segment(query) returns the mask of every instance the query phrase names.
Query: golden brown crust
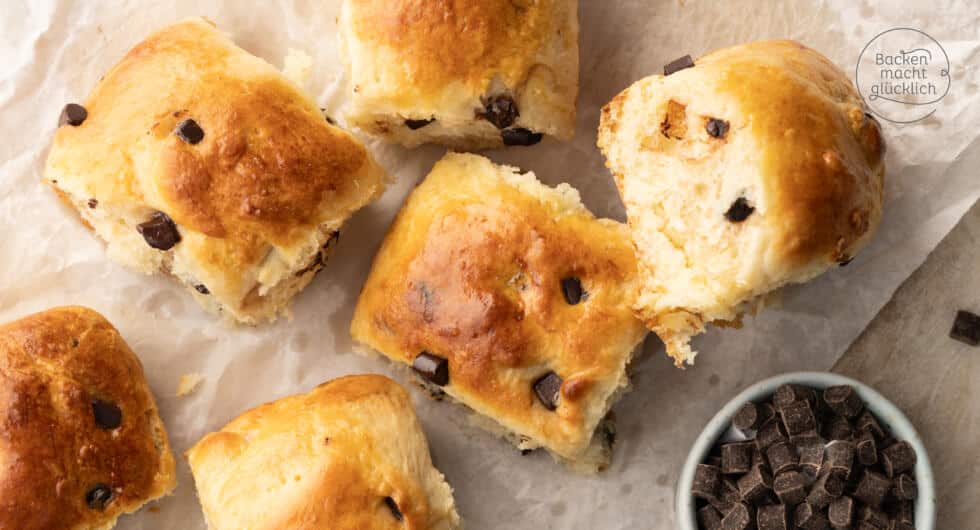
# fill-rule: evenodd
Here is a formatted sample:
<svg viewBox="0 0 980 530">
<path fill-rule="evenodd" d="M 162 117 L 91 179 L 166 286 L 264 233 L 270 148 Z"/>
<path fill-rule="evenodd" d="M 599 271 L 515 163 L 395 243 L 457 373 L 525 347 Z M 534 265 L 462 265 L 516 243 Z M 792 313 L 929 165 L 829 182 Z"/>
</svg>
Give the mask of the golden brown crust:
<svg viewBox="0 0 980 530">
<path fill-rule="evenodd" d="M 751 135 L 764 150 L 760 153 L 763 179 L 770 202 L 768 208 L 777 236 L 768 251 L 788 267 L 803 266 L 814 260 L 837 262 L 853 256 L 849 251 L 865 241 L 880 220 L 883 185 L 885 145 L 878 122 L 864 112 L 860 97 L 850 80 L 826 57 L 795 41 L 759 41 L 713 52 L 698 60 L 690 73 L 706 81 L 718 99 L 732 106 L 739 116 L 745 116 L 743 134 Z M 628 88 L 603 107 L 600 146 L 605 150 L 613 142 L 628 94 Z M 622 175 L 611 161 L 607 161 L 621 187 Z M 682 71 L 674 75 L 683 83 L 688 72 Z"/>
<path fill-rule="evenodd" d="M 175 485 L 174 460 L 152 396 L 145 382 L 141 364 L 112 325 L 94 311 L 80 307 L 62 307 L 32 315 L 0 327 L 0 528 L 23 530 L 61 529 L 82 530 L 109 528 L 118 515 L 134 511 L 148 501 L 168 493 Z M 110 430 L 100 428 L 93 417 L 93 401 L 97 399 L 117 405 L 122 412 L 121 426 Z M 97 483 L 111 486 L 114 497 L 104 510 L 91 509 L 85 500 L 88 493 Z"/>
<path fill-rule="evenodd" d="M 449 487 L 440 473 L 432 467 L 427 446 L 407 393 L 394 382 L 380 375 L 347 376 L 322 384 L 309 393 L 287 397 L 246 412 L 215 433 L 208 434 L 187 452 L 210 530 L 314 530 L 324 528 L 343 530 L 362 530 L 406 528 L 424 530 L 451 530 L 459 526 Z M 403 518 L 400 523 L 384 500 L 391 496 Z"/>
<path fill-rule="evenodd" d="M 351 10 L 353 30 L 359 38 L 372 45 L 396 49 L 404 60 L 392 66 L 400 70 L 391 74 L 411 82 L 405 84 L 404 98 L 423 98 L 439 92 L 448 84 L 461 83 L 470 90 L 481 93 L 496 75 L 508 86 L 521 85 L 534 62 L 534 55 L 526 52 L 539 48 L 544 39 L 551 38 L 553 22 L 552 11 L 557 0 L 540 0 L 524 2 L 500 0 L 349 0 L 353 5 Z"/>
<path fill-rule="evenodd" d="M 761 168 L 770 201 L 768 213 L 781 221 L 781 228 L 770 251 L 786 259 L 789 267 L 804 266 L 815 259 L 835 263 L 848 259 L 880 219 L 883 188 L 884 144 L 878 123 L 865 115 L 859 95 L 850 80 L 824 56 L 793 40 L 754 43 L 713 53 L 698 61 L 698 65 L 713 70 L 712 74 L 726 80 L 718 86 L 721 96 L 740 102 L 740 113 L 753 117 L 746 130 L 765 147 Z"/>
<path fill-rule="evenodd" d="M 246 300 L 269 253 L 281 255 L 289 268 L 302 268 L 291 261 L 308 261 L 319 246 L 315 240 L 336 229 L 355 210 L 374 199 L 383 189 L 383 174 L 362 146 L 345 132 L 326 123 L 318 108 L 300 89 L 270 65 L 235 46 L 229 38 L 201 19 L 190 19 L 158 31 L 136 46 L 101 80 L 84 104 L 89 116 L 79 127 L 63 126 L 57 130 L 45 174 L 47 181 L 79 198 L 96 198 L 100 210 L 141 222 L 155 211 L 163 211 L 175 221 L 183 239 L 173 250 L 175 275 L 193 277 L 234 313 L 247 313 Z M 205 131 L 201 143 L 189 144 L 175 134 L 175 128 L 186 119 L 192 119 Z M 155 264 L 139 262 L 140 269 L 167 268 L 170 263 Z M 122 249 L 133 256 L 146 249 Z M 113 234 L 99 233 L 106 240 L 114 239 Z"/>
<path fill-rule="evenodd" d="M 716 51 L 696 61 L 695 66 L 666 76 L 654 75 L 633 84 L 603 108 L 598 139 L 626 206 L 644 282 L 637 312 L 663 340 L 678 363 L 694 358 L 686 342 L 709 322 L 735 319 L 753 300 L 788 283 L 806 281 L 834 265 L 848 261 L 870 240 L 881 218 L 885 148 L 878 122 L 865 114 L 860 97 L 846 75 L 827 58 L 794 41 L 760 41 Z M 740 195 L 748 199 L 755 211 L 746 219 L 728 223 L 723 214 Z M 709 119 L 725 120 L 726 134 L 719 139 L 705 131 Z"/>
<path fill-rule="evenodd" d="M 486 98 L 499 95 L 511 96 L 520 113 L 513 126 L 568 139 L 574 134 L 575 104 L 578 88 L 578 21 L 576 0 L 350 0 L 344 3 L 340 20 L 344 57 L 350 69 L 352 105 L 347 117 L 358 127 L 410 146 L 431 140 L 460 148 L 501 147 L 501 132 L 482 117 Z M 404 119 L 435 120 L 415 131 L 406 127 Z"/>
<path fill-rule="evenodd" d="M 532 175 L 517 175 L 478 156 L 451 154 L 438 163 L 405 204 L 386 236 L 360 297 L 352 325 L 353 338 L 409 366 L 423 349 L 448 359 L 450 378 L 446 391 L 470 407 L 572 461 L 586 449 L 612 395 L 625 381 L 624 367 L 645 332 L 629 311 L 636 265 L 624 225 L 595 218 L 578 203 L 577 195 L 569 187 L 556 191 L 538 184 Z M 532 384 L 551 369 L 565 380 L 557 411 L 548 411 L 535 396 Z M 588 297 L 572 306 L 563 298 L 561 279 L 579 277 Z"/>
</svg>

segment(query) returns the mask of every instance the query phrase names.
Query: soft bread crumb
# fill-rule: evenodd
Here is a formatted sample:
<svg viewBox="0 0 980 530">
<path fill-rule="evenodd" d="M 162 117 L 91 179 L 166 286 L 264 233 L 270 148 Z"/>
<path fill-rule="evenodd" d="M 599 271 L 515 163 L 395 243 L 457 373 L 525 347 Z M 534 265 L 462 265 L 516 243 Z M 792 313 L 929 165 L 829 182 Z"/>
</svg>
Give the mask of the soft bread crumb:
<svg viewBox="0 0 980 530">
<path fill-rule="evenodd" d="M 290 48 L 287 53 L 284 59 L 284 63 L 282 71 L 283 75 L 298 85 L 303 87 L 311 76 L 313 64 L 313 57 L 301 50 Z"/>
<path fill-rule="evenodd" d="M 203 382 L 204 378 L 200 373 L 189 373 L 181 376 L 180 380 L 177 387 L 176 396 L 179 397 L 183 397 L 189 395 L 195 391 L 200 385 Z"/>
<path fill-rule="evenodd" d="M 733 325 L 764 307 L 769 294 L 788 284 L 805 282 L 854 256 L 870 240 L 881 217 L 884 145 L 877 122 L 864 118 L 861 99 L 847 75 L 821 54 L 792 41 L 764 41 L 718 50 L 696 61 L 695 66 L 668 76 L 653 75 L 639 81 L 615 97 L 602 111 L 598 142 L 615 179 L 626 210 L 642 281 L 634 311 L 662 340 L 677 365 L 693 364 L 696 353 L 691 347 L 690 338 L 703 332 L 708 324 Z M 743 215 L 728 215 L 740 203 L 752 207 Z M 725 123 L 724 130 L 708 127 L 713 122 Z"/>
</svg>

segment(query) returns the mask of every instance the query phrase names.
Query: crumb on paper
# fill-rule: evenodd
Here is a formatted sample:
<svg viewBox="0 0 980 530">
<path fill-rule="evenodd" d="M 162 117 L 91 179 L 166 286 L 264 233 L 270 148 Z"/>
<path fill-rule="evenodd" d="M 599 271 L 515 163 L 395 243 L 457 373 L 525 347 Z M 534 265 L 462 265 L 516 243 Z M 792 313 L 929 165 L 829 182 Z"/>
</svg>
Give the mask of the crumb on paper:
<svg viewBox="0 0 980 530">
<path fill-rule="evenodd" d="M 176 395 L 179 397 L 187 396 L 195 391 L 204 379 L 202 375 L 198 373 L 189 373 L 181 376 L 177 389 Z"/>
<path fill-rule="evenodd" d="M 148 508 L 148 511 L 155 514 L 160 512 L 160 510 L 159 506 L 152 506 Z"/>
</svg>

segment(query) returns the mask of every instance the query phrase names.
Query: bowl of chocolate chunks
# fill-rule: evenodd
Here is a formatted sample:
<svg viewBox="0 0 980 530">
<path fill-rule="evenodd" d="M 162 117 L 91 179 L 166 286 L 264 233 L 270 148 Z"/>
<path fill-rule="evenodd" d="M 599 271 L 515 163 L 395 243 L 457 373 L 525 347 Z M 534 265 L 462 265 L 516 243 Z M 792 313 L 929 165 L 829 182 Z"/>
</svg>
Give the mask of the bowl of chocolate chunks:
<svg viewBox="0 0 980 530">
<path fill-rule="evenodd" d="M 821 372 L 800 372 L 781 375 L 756 383 L 731 400 L 708 424 L 693 446 L 679 478 L 676 496 L 676 513 L 680 530 L 934 530 L 935 506 L 933 475 L 924 446 L 909 420 L 890 402 L 869 386 L 847 377 Z"/>
</svg>

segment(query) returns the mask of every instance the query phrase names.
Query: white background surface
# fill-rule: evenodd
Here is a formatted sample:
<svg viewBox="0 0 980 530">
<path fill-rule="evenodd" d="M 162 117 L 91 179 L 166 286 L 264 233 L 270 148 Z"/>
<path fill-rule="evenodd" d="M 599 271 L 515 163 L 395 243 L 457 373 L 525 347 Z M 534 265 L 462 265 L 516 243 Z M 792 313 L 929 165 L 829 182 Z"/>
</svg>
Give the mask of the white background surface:
<svg viewBox="0 0 980 530">
<path fill-rule="evenodd" d="M 822 51 L 850 73 L 863 46 L 878 32 L 900 25 L 924 29 L 944 46 L 952 64 L 953 88 L 932 119 L 910 126 L 883 125 L 889 142 L 885 220 L 876 239 L 848 268 L 834 270 L 808 285 L 786 289 L 782 304 L 736 330 L 714 329 L 694 342 L 701 353 L 695 368 L 675 371 L 655 338 L 647 340 L 647 354 L 635 364 L 634 389 L 615 409 L 619 420 L 619 441 L 613 468 L 596 478 L 574 476 L 540 453 L 522 457 L 514 448 L 469 425 L 465 413 L 447 403 L 432 403 L 414 392 L 435 461 L 455 488 L 459 509 L 470 530 L 535 528 L 672 529 L 673 485 L 690 443 L 717 408 L 738 390 L 767 375 L 789 370 L 827 369 L 980 193 L 980 174 L 965 154 L 979 149 L 980 0 L 900 1 L 737 1 L 583 0 L 580 7 L 582 72 L 577 138 L 568 144 L 547 140 L 537 146 L 490 153 L 491 158 L 533 170 L 545 183 L 571 182 L 595 213 L 622 219 L 622 208 L 594 143 L 600 106 L 633 81 L 688 53 L 696 57 L 718 47 L 764 38 L 792 37 Z M 295 319 L 255 329 L 231 329 L 213 319 L 166 278 L 140 276 L 107 261 L 101 246 L 39 182 L 48 143 L 63 103 L 83 100 L 98 78 L 151 30 L 190 15 L 207 15 L 248 50 L 279 66 L 288 47 L 303 49 L 316 57 L 314 74 L 308 85 L 321 104 L 335 114 L 344 101 L 334 22 L 340 0 L 266 1 L 78 2 L 51 0 L 2 0 L 0 12 L 0 322 L 56 305 L 85 304 L 100 311 L 113 321 L 142 359 L 177 453 L 248 408 L 344 374 L 372 371 L 396 375 L 385 361 L 352 355 L 348 329 L 354 301 L 386 228 L 409 190 L 444 151 L 436 146 L 410 151 L 371 142 L 371 148 L 397 180 L 379 202 L 359 212 L 345 228 L 337 253 L 317 279 L 295 302 Z M 179 455 L 179 485 L 175 495 L 156 504 L 159 510 L 122 518 L 120 529 L 204 529 L 189 470 Z M 208 378 L 190 398 L 173 396 L 181 373 L 201 372 Z"/>
</svg>

